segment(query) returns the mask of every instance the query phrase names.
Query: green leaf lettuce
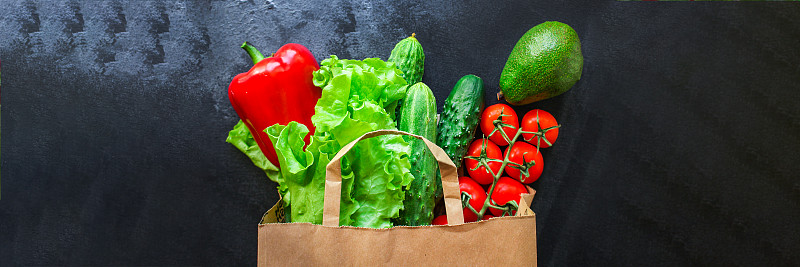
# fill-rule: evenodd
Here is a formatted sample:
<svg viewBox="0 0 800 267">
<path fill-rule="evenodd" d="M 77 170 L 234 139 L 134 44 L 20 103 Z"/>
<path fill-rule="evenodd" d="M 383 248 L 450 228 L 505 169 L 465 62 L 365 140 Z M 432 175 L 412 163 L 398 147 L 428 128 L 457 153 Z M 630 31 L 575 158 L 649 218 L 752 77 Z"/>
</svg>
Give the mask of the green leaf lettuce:
<svg viewBox="0 0 800 267">
<path fill-rule="evenodd" d="M 335 56 L 322 61 L 320 70 L 314 72 L 314 83 L 324 91 L 317 103 L 312 121 L 317 130 L 307 148 L 303 149 L 303 138 L 308 132 L 307 126 L 292 121 L 286 126 L 274 125 L 266 129 L 277 152 L 281 168 L 278 183 L 285 204 L 289 209 L 292 222 L 306 222 L 321 224 L 324 195 L 325 167 L 340 148 L 367 132 L 382 129 L 397 129 L 393 117 L 397 101 L 405 96 L 406 84 L 395 65 L 375 58 L 362 60 L 340 60 Z M 362 227 L 385 228 L 392 226 L 391 219 L 397 217 L 403 206 L 404 193 L 402 188 L 408 185 L 413 178 L 409 171 L 409 144 L 400 136 L 387 135 L 361 140 L 342 160 L 342 195 L 340 209 L 340 224 Z"/>
<path fill-rule="evenodd" d="M 240 150 L 242 152 L 247 155 L 256 166 L 264 171 L 270 180 L 277 183 L 281 180 L 279 168 L 271 163 L 261 151 L 246 125 L 240 120 L 229 133 L 226 142 L 230 143 Z"/>
</svg>

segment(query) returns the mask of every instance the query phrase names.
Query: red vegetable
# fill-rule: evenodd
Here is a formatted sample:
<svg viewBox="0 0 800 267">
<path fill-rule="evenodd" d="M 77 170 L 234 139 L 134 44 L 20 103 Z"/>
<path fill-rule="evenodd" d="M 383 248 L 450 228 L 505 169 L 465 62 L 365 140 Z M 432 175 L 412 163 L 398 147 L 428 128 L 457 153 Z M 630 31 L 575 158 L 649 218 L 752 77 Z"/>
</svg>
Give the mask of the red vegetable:
<svg viewBox="0 0 800 267">
<path fill-rule="evenodd" d="M 485 151 L 486 155 L 489 159 L 502 160 L 502 153 L 499 147 L 490 140 L 485 140 L 487 145 L 483 145 L 484 139 L 476 139 L 469 145 L 467 152 L 467 157 L 473 157 L 469 158 L 466 158 L 464 164 L 469 176 L 477 182 L 484 185 L 490 184 L 494 181 L 494 177 L 486 170 L 485 166 L 479 165 L 479 161 L 471 158 L 476 158 L 480 157 L 483 151 Z M 500 171 L 500 167 L 502 166 L 502 162 L 498 161 L 489 161 L 488 164 L 492 172 L 496 174 Z"/>
<path fill-rule="evenodd" d="M 534 182 L 541 176 L 544 167 L 543 158 L 541 154 L 536 147 L 525 142 L 516 142 L 508 149 L 506 149 L 505 154 L 508 154 L 509 161 L 521 165 L 521 167 L 510 164 L 503 170 L 512 178 L 526 184 Z"/>
<path fill-rule="evenodd" d="M 536 132 L 534 133 L 523 133 L 522 136 L 525 141 L 540 148 L 545 148 L 549 147 L 557 140 L 560 126 L 552 115 L 546 111 L 538 109 L 534 109 L 526 113 L 523 118 L 521 124 L 521 130 L 528 132 Z"/>
<path fill-rule="evenodd" d="M 447 215 L 441 215 L 433 219 L 432 224 L 433 225 L 446 225 L 448 224 L 447 219 Z M 483 216 L 482 220 L 487 220 L 491 218 L 492 218 L 496 217 L 488 213 Z"/>
<path fill-rule="evenodd" d="M 521 195 L 527 193 L 527 188 L 520 182 L 508 177 L 501 177 L 496 184 L 493 192 L 491 198 L 498 206 L 502 206 L 510 201 L 514 201 L 518 204 L 520 203 Z M 492 214 L 496 216 L 501 216 L 503 213 L 503 211 L 498 209 L 493 208 L 489 208 Z M 510 213 L 513 215 L 516 213 L 516 209 Z"/>
<path fill-rule="evenodd" d="M 433 225 L 446 225 L 448 224 L 447 219 L 447 215 L 441 215 L 433 219 L 432 224 Z"/>
<path fill-rule="evenodd" d="M 480 211 L 487 197 L 486 193 L 479 183 L 468 177 L 459 177 L 459 188 L 463 195 L 465 193 L 470 196 L 469 205 L 476 211 Z M 464 222 L 474 222 L 478 220 L 477 214 L 469 209 L 470 208 L 464 207 L 463 212 Z"/>
<path fill-rule="evenodd" d="M 229 98 L 234 109 L 250 131 L 262 152 L 275 166 L 279 166 L 275 150 L 268 136 L 264 131 L 267 127 L 277 124 L 285 125 L 292 121 L 296 121 L 306 126 L 310 132 L 304 139 L 307 146 L 315 129 L 310 117 L 314 114 L 314 108 L 321 95 L 321 89 L 312 84 L 312 72 L 319 69 L 319 65 L 314 57 L 308 49 L 302 45 L 290 43 L 283 46 L 271 57 L 266 58 L 252 46 L 245 42 L 242 46 L 251 57 L 255 65 L 247 72 L 235 76 L 229 86 Z"/>
<path fill-rule="evenodd" d="M 486 108 L 481 115 L 480 127 L 484 135 L 489 136 L 489 139 L 499 146 L 506 146 L 509 144 L 502 134 L 499 130 L 492 133 L 495 128 L 495 120 L 501 119 L 502 127 L 502 131 L 506 134 L 509 139 L 513 139 L 519 128 L 519 120 L 517 114 L 510 106 L 503 104 L 496 104 Z"/>
</svg>

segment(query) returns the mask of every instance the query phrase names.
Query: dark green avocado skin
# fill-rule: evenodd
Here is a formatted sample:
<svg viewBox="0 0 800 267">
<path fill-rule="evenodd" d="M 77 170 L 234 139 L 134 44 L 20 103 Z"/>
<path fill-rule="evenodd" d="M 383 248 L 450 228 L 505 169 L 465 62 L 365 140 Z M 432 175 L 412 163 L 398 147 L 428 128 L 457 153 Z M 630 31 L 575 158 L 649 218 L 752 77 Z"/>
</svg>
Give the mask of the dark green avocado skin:
<svg viewBox="0 0 800 267">
<path fill-rule="evenodd" d="M 514 47 L 502 72 L 499 85 L 502 93 L 507 102 L 514 105 L 523 105 L 557 96 L 569 90 L 580 78 L 582 73 L 583 63 L 580 41 L 575 30 L 566 24 L 554 21 L 550 21 L 537 25 L 526 32 Z"/>
</svg>

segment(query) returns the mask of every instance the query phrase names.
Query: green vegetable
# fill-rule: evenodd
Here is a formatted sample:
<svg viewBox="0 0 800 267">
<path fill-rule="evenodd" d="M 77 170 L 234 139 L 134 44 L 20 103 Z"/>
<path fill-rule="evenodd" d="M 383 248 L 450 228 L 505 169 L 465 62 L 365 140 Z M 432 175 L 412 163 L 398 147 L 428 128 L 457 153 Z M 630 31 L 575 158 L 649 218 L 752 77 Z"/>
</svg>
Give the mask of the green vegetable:
<svg viewBox="0 0 800 267">
<path fill-rule="evenodd" d="M 420 43 L 415 37 L 415 33 L 412 33 L 412 35 L 398 42 L 392 51 L 388 59 L 389 62 L 393 62 L 402 72 L 403 77 L 409 86 L 422 81 L 422 77 L 424 73 L 424 63 L 425 57 L 423 49 Z M 397 111 L 395 115 L 396 118 L 400 118 L 404 99 L 400 99 L 397 104 Z M 399 127 L 399 119 L 397 121 Z"/>
<path fill-rule="evenodd" d="M 414 32 L 411 36 L 406 38 L 397 43 L 389 56 L 388 61 L 395 63 L 398 68 L 402 71 L 403 77 L 407 82 L 407 84 L 412 85 L 422 81 L 422 77 L 424 72 L 424 63 L 425 57 L 422 46 L 416 38 Z"/>
<path fill-rule="evenodd" d="M 455 85 L 445 102 L 438 125 L 438 134 L 437 145 L 442 148 L 446 152 L 457 168 L 461 166 L 463 158 L 467 151 L 468 147 L 474 138 L 475 133 L 481 116 L 481 112 L 484 108 L 484 81 L 479 77 L 471 74 L 462 77 Z"/>
<path fill-rule="evenodd" d="M 556 96 L 567 91 L 581 78 L 583 63 L 580 41 L 576 32 L 569 25 L 554 21 L 548 21 L 534 27 L 524 34 L 514 47 L 502 72 L 499 83 L 501 92 L 498 96 L 502 96 L 510 103 L 514 105 L 522 105 Z"/>
<path fill-rule="evenodd" d="M 258 146 L 254 138 L 244 123 L 240 120 L 229 133 L 226 142 L 230 143 L 240 150 L 242 152 L 247 155 L 256 166 L 264 171 L 270 180 L 277 183 L 280 178 L 280 173 L 277 166 L 275 166 L 267 159 Z"/>
<path fill-rule="evenodd" d="M 284 192 L 284 204 L 290 208 L 292 222 L 306 222 L 321 224 L 324 195 L 325 166 L 340 148 L 365 133 L 380 129 L 397 129 L 390 115 L 394 113 L 397 101 L 405 95 L 405 82 L 399 70 L 389 63 L 373 58 L 362 60 L 339 60 L 335 55 L 321 62 L 321 68 L 313 74 L 314 84 L 322 88 L 323 92 L 315 107 L 315 115 L 311 118 L 316 130 L 309 147 L 303 150 L 303 137 L 308 131 L 304 125 L 294 122 L 285 126 L 275 125 L 266 129 L 276 149 L 281 167 L 280 172 L 283 180 L 279 180 L 279 191 Z M 393 226 L 391 220 L 399 216 L 399 210 L 403 207 L 404 189 L 414 178 L 410 173 L 409 144 L 400 136 L 385 135 L 361 141 L 342 159 L 342 191 L 340 211 L 340 225 L 349 225 L 361 227 L 384 228 Z"/>
<path fill-rule="evenodd" d="M 282 167 L 280 171 L 282 179 L 278 180 L 278 189 L 282 196 L 282 200 L 288 208 L 287 213 L 292 222 L 302 222 L 321 223 L 323 206 L 326 165 L 339 149 L 335 142 L 328 140 L 323 136 L 312 136 L 311 142 L 306 150 L 302 149 L 305 144 L 303 138 L 309 131 L 305 125 L 293 121 L 285 126 L 276 124 L 265 129 L 277 152 L 278 160 Z"/>
<path fill-rule="evenodd" d="M 433 211 L 437 196 L 441 194 L 441 178 L 437 178 L 437 162 L 423 141 L 409 136 L 403 136 L 411 146 L 411 153 L 410 158 L 412 175 L 414 179 L 407 189 L 404 204 L 404 208 L 400 213 L 399 224 L 413 226 L 430 225 L 434 217 Z M 402 107 L 402 115 L 399 119 L 400 125 L 399 130 L 422 136 L 432 142 L 436 142 L 436 118 L 437 114 L 435 98 L 430 88 L 420 81 L 409 88 Z"/>
</svg>

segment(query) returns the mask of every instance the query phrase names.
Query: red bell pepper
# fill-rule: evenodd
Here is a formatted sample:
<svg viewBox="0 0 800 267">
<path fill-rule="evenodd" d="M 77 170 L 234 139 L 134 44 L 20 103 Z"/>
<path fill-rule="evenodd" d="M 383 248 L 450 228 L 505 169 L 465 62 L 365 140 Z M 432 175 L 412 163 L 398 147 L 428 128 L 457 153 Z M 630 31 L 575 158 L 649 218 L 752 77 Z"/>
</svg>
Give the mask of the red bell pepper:
<svg viewBox="0 0 800 267">
<path fill-rule="evenodd" d="M 283 46 L 271 57 L 266 58 L 252 46 L 246 42 L 242 46 L 251 57 L 255 65 L 247 72 L 235 76 L 229 86 L 229 98 L 234 109 L 250 131 L 262 152 L 274 165 L 280 167 L 275 150 L 268 136 L 264 131 L 267 127 L 277 124 L 285 125 L 292 121 L 296 121 L 308 127 L 310 133 L 304 139 L 307 146 L 315 129 L 311 121 L 315 106 L 323 91 L 318 87 L 314 86 L 312 80 L 312 73 L 319 68 L 319 64 L 307 48 L 299 44 L 290 43 Z"/>
</svg>

